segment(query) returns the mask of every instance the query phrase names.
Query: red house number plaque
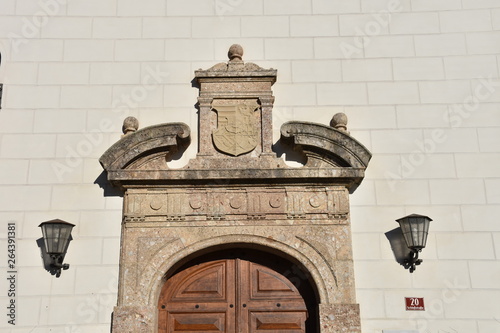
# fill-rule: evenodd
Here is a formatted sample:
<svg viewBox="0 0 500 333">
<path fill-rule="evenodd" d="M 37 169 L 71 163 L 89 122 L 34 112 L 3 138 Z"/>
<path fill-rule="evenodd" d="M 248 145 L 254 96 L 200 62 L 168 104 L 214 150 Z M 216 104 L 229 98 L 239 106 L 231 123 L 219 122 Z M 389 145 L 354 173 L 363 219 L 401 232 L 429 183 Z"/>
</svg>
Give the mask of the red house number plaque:
<svg viewBox="0 0 500 333">
<path fill-rule="evenodd" d="M 423 311 L 425 310 L 424 303 L 424 298 L 410 297 L 405 297 L 406 309 L 406 311 Z"/>
</svg>

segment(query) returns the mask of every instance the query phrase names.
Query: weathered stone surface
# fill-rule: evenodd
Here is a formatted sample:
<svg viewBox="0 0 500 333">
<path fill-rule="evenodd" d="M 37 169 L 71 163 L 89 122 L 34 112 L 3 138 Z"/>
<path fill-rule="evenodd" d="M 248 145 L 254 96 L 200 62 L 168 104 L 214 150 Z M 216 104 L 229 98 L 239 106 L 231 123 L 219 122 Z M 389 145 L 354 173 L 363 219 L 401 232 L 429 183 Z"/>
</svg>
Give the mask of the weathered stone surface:
<svg viewBox="0 0 500 333">
<path fill-rule="evenodd" d="M 319 186 L 306 188 L 290 186 L 244 187 L 235 187 L 227 188 L 223 186 L 201 186 L 185 188 L 158 188 L 153 191 L 146 189 L 128 189 L 127 194 L 127 200 L 124 206 L 124 217 L 126 222 L 142 222 L 143 226 L 152 225 L 159 222 L 184 221 L 186 226 L 204 226 L 207 221 L 216 220 L 221 220 L 220 224 L 224 222 L 236 221 L 240 224 L 248 220 L 264 220 L 289 225 L 291 220 L 314 220 L 316 224 L 347 224 L 349 207 L 346 187 L 329 187 Z M 137 216 L 143 216 L 139 221 Z M 178 222 L 171 224 L 178 226 Z"/>
<path fill-rule="evenodd" d="M 322 165 L 321 161 L 328 164 L 331 167 L 356 168 L 362 169 L 366 168 L 371 157 L 371 153 L 361 144 L 344 131 L 339 130 L 320 124 L 304 122 L 287 122 L 281 126 L 281 140 L 286 144 L 290 145 L 293 149 L 301 151 L 308 157 L 308 165 L 317 167 Z"/>
<path fill-rule="evenodd" d="M 331 120 L 330 125 L 331 126 L 338 130 L 345 132 L 348 134 L 347 127 L 348 120 L 347 115 L 346 115 L 343 113 L 338 113 L 334 115 Z"/>
<path fill-rule="evenodd" d="M 320 304 L 320 328 L 322 333 L 360 333 L 361 329 L 359 313 L 359 306 L 356 304 L 328 305 Z"/>
<path fill-rule="evenodd" d="M 188 258 L 223 248 L 252 248 L 290 258 L 306 271 L 318 294 L 320 332 L 360 332 L 359 313 L 355 300 L 349 208 L 349 194 L 362 180 L 371 155 L 367 149 L 349 135 L 345 127 L 348 121 L 342 116 L 336 116 L 335 127 L 303 122 L 288 122 L 281 127 L 281 146 L 302 153 L 307 161 L 303 167 L 295 168 L 287 166 L 272 150 L 272 85 L 276 79 L 276 71 L 263 69 L 254 64 L 242 62 L 242 47 L 233 46 L 228 53 L 230 62 L 194 72 L 200 89 L 198 155 L 183 168 L 170 170 L 165 163 L 170 153 L 183 150 L 189 142 L 189 128 L 183 124 L 164 124 L 141 129 L 126 135 L 103 155 L 100 160 L 111 182 L 125 189 L 118 306 L 115 310 L 113 332 L 156 332 L 157 301 L 166 275 Z"/>
<path fill-rule="evenodd" d="M 113 313 L 113 319 L 112 328 L 113 332 L 127 332 L 142 333 L 151 332 L 150 329 L 154 320 L 155 316 L 153 315 L 156 311 L 156 307 L 138 306 L 119 306 L 121 307 L 116 307 Z"/>
<path fill-rule="evenodd" d="M 123 123 L 122 130 L 124 134 L 125 135 L 136 132 L 137 131 L 139 127 L 139 124 L 138 119 L 132 116 L 128 116 L 130 117 L 125 118 Z"/>
<path fill-rule="evenodd" d="M 253 151 L 257 146 L 259 142 L 260 127 L 258 123 L 260 117 L 258 117 L 259 113 L 255 112 L 260 107 L 257 100 L 227 100 L 220 99 L 212 101 L 212 109 L 217 112 L 217 129 L 212 132 L 212 137 L 215 148 L 222 152 L 234 156 L 238 156 Z"/>
<path fill-rule="evenodd" d="M 139 179 L 133 170 L 163 170 L 168 169 L 166 162 L 171 155 L 186 148 L 190 142 L 190 130 L 188 126 L 182 123 L 172 123 L 152 126 L 136 131 L 132 131 L 125 135 L 102 155 L 99 161 L 105 170 L 111 173 L 126 170 L 127 178 L 131 180 L 135 179 Z M 112 176 L 107 178 L 112 182 L 115 181 Z"/>
<path fill-rule="evenodd" d="M 271 87 L 276 81 L 277 71 L 272 69 L 264 69 L 252 63 L 245 63 L 241 58 L 243 53 L 240 45 L 233 45 L 228 54 L 230 58 L 230 62 L 218 64 L 207 70 L 201 70 L 195 71 L 195 77 L 200 89 L 198 101 L 199 107 L 199 155 L 206 157 L 224 158 L 228 152 L 212 144 L 213 134 L 223 132 L 228 126 L 222 121 L 220 108 L 224 105 L 251 105 L 253 115 L 244 121 L 242 128 L 238 128 L 240 123 L 236 121 L 236 108 L 232 108 L 233 115 L 228 123 L 237 138 L 245 135 L 246 132 L 256 132 L 257 139 L 256 148 L 251 150 L 253 156 L 272 155 L 272 116 L 271 112 L 274 99 Z M 253 126 L 253 131 L 249 131 L 249 126 Z"/>
</svg>

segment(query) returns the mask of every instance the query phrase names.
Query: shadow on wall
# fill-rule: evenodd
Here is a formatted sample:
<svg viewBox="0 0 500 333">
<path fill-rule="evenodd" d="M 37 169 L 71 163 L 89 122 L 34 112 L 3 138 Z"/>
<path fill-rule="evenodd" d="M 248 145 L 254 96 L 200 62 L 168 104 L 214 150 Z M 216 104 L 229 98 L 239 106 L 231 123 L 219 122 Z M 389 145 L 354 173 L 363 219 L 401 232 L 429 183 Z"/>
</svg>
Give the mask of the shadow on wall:
<svg viewBox="0 0 500 333">
<path fill-rule="evenodd" d="M 293 150 L 286 146 L 279 140 L 274 144 L 272 145 L 272 149 L 276 154 L 278 158 L 282 158 L 283 155 L 285 155 L 285 162 L 291 162 L 292 164 L 288 166 L 302 167 L 307 163 L 307 157 L 302 151 L 298 150 Z"/>
<path fill-rule="evenodd" d="M 409 251 L 403 236 L 401 229 L 398 227 L 385 233 L 386 236 L 389 241 L 396 260 L 398 263 L 406 268 L 407 264 L 405 262 L 409 257 L 410 252 Z"/>
<path fill-rule="evenodd" d="M 123 191 L 118 188 L 113 187 L 107 178 L 107 174 L 106 171 L 102 171 L 100 175 L 95 179 L 94 184 L 100 185 L 99 186 L 102 190 L 103 188 L 103 196 L 106 197 L 123 197 L 124 193 L 124 191 Z"/>
<path fill-rule="evenodd" d="M 52 275 L 56 276 L 58 278 L 61 273 L 61 268 L 60 268 L 53 266 L 53 262 L 50 255 L 47 252 L 47 251 L 43 237 L 36 240 L 36 242 L 40 250 L 40 252 L 44 269 Z M 70 242 L 74 239 L 70 236 L 68 244 L 65 250 L 65 253 L 68 247 Z M 61 258 L 61 262 L 65 261 L 64 260 L 64 254 Z"/>
</svg>

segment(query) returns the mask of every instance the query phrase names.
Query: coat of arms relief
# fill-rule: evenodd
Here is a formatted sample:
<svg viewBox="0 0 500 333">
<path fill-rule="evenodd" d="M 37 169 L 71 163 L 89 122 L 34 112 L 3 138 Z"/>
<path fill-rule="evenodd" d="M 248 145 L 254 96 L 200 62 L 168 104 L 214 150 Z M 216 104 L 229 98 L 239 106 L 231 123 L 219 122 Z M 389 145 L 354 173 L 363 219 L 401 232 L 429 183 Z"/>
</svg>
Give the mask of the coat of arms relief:
<svg viewBox="0 0 500 333">
<path fill-rule="evenodd" d="M 212 110 L 217 113 L 217 127 L 212 133 L 213 142 L 216 148 L 222 152 L 234 156 L 238 156 L 250 152 L 256 148 L 259 142 L 260 134 L 260 129 L 259 125 L 260 117 L 260 106 L 256 99 L 239 99 L 237 100 L 214 100 L 212 104 Z"/>
</svg>

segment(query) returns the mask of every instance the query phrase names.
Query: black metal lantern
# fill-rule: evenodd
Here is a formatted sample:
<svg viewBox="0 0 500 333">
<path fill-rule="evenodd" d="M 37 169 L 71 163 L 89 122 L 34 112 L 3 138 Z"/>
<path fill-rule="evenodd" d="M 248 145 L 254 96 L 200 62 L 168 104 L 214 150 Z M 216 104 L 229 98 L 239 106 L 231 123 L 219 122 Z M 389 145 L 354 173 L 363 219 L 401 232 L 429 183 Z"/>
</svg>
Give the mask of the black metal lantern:
<svg viewBox="0 0 500 333">
<path fill-rule="evenodd" d="M 69 268 L 69 264 L 62 264 L 71 238 L 71 231 L 75 225 L 58 219 L 42 222 L 39 226 L 42 230 L 43 238 L 45 246 L 45 249 L 51 260 L 50 265 L 54 271 L 55 269 L 56 277 L 59 277 L 61 273 L 61 269 L 66 270 Z"/>
<path fill-rule="evenodd" d="M 414 271 L 416 267 L 414 266 L 422 264 L 422 260 L 418 258 L 418 254 L 426 245 L 426 244 L 430 222 L 432 219 L 427 216 L 415 214 L 412 214 L 396 220 L 400 225 L 401 230 L 408 248 L 411 250 L 409 259 L 405 260 L 405 267 L 410 269 L 410 273 Z"/>
</svg>

